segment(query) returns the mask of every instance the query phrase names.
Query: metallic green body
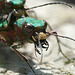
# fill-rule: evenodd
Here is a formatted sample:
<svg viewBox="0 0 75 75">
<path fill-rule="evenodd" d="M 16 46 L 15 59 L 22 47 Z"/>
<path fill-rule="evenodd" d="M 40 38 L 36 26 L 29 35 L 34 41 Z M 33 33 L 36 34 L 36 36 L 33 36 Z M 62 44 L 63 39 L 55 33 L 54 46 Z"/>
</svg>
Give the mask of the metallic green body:
<svg viewBox="0 0 75 75">
<path fill-rule="evenodd" d="M 23 17 L 25 18 L 21 18 L 17 20 L 16 24 L 20 27 L 22 27 L 23 22 L 28 23 L 34 26 L 35 27 L 41 27 L 45 25 L 45 21 L 36 19 L 35 18 L 27 17 Z"/>
<path fill-rule="evenodd" d="M 23 22 L 28 23 L 26 24 L 31 24 L 34 28 L 39 27 L 44 27 L 45 25 L 45 21 L 43 20 L 39 20 L 34 18 L 28 17 L 23 17 L 25 18 L 21 18 L 16 21 L 15 24 L 19 26 L 17 27 L 22 27 Z M 0 21 L 0 28 L 7 26 L 7 21 L 5 20 L 4 22 L 1 18 Z"/>
<path fill-rule="evenodd" d="M 15 5 L 23 4 L 24 0 L 6 0 L 9 2 L 10 1 Z"/>
<path fill-rule="evenodd" d="M 7 21 L 5 20 L 4 22 L 1 18 L 0 21 L 0 28 L 3 28 L 1 27 L 7 26 Z"/>
</svg>

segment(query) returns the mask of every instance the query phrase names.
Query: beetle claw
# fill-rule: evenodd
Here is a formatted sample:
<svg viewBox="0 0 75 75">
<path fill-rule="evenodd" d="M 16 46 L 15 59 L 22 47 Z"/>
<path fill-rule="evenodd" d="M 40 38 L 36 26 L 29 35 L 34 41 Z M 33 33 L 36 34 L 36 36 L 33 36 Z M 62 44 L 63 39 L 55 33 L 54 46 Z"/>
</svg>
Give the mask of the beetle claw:
<svg viewBox="0 0 75 75">
<path fill-rule="evenodd" d="M 47 52 L 48 48 L 48 47 L 43 46 L 41 47 L 46 49 Z"/>
<path fill-rule="evenodd" d="M 36 48 L 35 51 L 39 54 L 41 55 L 40 51 Z"/>
<path fill-rule="evenodd" d="M 49 47 L 49 45 L 47 41 L 45 39 L 45 41 L 41 43 L 42 48 L 45 48 L 46 50 L 47 51 Z M 46 45 L 48 47 L 43 46 Z"/>
<path fill-rule="evenodd" d="M 36 56 L 36 52 L 41 55 L 40 51 L 37 49 L 37 45 L 35 44 L 34 43 L 35 47 L 35 54 Z"/>
</svg>

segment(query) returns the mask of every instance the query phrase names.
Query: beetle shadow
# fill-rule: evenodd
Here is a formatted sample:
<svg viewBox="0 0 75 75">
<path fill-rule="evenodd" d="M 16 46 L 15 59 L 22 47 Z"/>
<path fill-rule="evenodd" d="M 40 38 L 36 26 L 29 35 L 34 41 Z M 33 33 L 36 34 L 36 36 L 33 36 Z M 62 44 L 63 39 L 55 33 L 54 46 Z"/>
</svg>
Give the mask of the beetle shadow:
<svg viewBox="0 0 75 75">
<path fill-rule="evenodd" d="M 5 74 L 5 73 L 8 73 L 8 71 L 10 71 L 13 72 L 13 75 L 14 73 L 19 73 L 19 75 L 33 75 L 33 72 L 31 71 L 30 67 L 27 65 L 27 63 L 23 61 L 23 59 L 17 53 L 9 48 L 4 48 L 4 49 L 3 48 L 0 48 L 0 68 L 6 69 L 5 70 L 1 70 L 0 73 Z M 41 75 L 42 74 L 42 75 L 54 75 L 50 73 L 45 73 L 40 71 L 40 69 L 36 69 L 33 66 L 36 64 L 32 60 L 29 60 L 29 62 L 37 74 L 38 73 L 37 75 Z M 41 69 L 45 70 L 44 68 Z M 41 73 L 39 74 L 39 73 Z"/>
</svg>

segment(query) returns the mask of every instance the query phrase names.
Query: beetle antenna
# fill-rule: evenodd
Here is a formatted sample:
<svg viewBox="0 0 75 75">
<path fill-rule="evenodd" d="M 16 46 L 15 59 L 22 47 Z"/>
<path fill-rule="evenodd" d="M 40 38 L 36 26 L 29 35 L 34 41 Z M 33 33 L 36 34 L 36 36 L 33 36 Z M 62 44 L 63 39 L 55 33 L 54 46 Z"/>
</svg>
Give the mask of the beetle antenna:
<svg viewBox="0 0 75 75">
<path fill-rule="evenodd" d="M 71 39 L 69 40 L 75 41 L 75 39 L 74 39 L 70 37 L 60 35 L 54 34 L 54 35 L 62 38 Z"/>
<path fill-rule="evenodd" d="M 47 23 L 48 26 L 51 31 L 51 33 L 48 33 L 48 36 L 52 35 L 57 36 L 63 38 L 69 39 L 70 40 L 75 41 L 75 39 L 74 39 L 70 37 L 59 35 L 58 35 L 56 31 L 52 29 L 52 27 Z"/>
<path fill-rule="evenodd" d="M 51 33 L 48 33 L 48 36 L 52 35 L 57 36 L 63 38 L 69 39 L 70 40 L 75 41 L 75 39 L 73 39 L 73 38 L 62 35 L 58 35 L 56 31 L 52 30 Z"/>
<path fill-rule="evenodd" d="M 16 20 L 16 16 L 13 14 L 18 14 L 14 8 L 9 14 L 7 20 L 8 24 L 8 28 L 9 27 L 13 29 L 14 29 L 14 23 Z"/>
<path fill-rule="evenodd" d="M 71 9 L 72 7 L 72 6 L 66 3 L 62 2 L 56 2 L 52 3 L 48 3 L 36 6 L 29 8 L 24 9 L 27 10 L 32 9 L 45 6 L 50 5 L 57 4 L 61 4 L 69 6 Z"/>
</svg>

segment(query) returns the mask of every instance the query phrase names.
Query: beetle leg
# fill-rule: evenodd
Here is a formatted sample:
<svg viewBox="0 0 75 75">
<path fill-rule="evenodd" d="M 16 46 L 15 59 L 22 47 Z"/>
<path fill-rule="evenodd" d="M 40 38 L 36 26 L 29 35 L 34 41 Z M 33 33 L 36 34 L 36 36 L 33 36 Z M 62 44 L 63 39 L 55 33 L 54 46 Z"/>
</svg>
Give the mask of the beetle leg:
<svg viewBox="0 0 75 75">
<path fill-rule="evenodd" d="M 59 53 L 60 51 L 61 53 L 68 61 L 73 62 L 73 61 L 68 58 L 63 52 L 60 45 L 60 41 L 58 37 L 66 38 L 71 40 L 75 41 L 74 39 L 67 37 L 58 35 L 56 31 L 53 30 L 51 26 L 47 23 L 47 26 L 48 24 L 50 31 L 51 29 L 51 33 L 50 36 L 51 34 L 55 36 L 57 41 Z"/>
<path fill-rule="evenodd" d="M 19 54 L 24 60 L 25 61 L 27 62 L 28 61 L 23 54 L 22 54 L 15 49 L 17 45 L 14 45 L 10 47 L 14 50 L 15 50 L 15 52 Z"/>
<path fill-rule="evenodd" d="M 35 48 L 35 54 L 37 57 L 36 52 L 39 54 L 41 54 L 37 48 L 37 44 L 35 43 L 34 42 Z M 35 42 L 37 41 L 34 37 L 33 35 L 32 38 Z"/>
<path fill-rule="evenodd" d="M 33 35 L 32 38 L 35 42 L 37 41 Z"/>
<path fill-rule="evenodd" d="M 24 13 L 25 17 L 30 17 L 29 13 L 28 13 L 25 9 L 27 9 L 27 7 L 24 7 L 25 12 L 24 10 Z"/>
<path fill-rule="evenodd" d="M 15 14 L 18 14 L 14 8 L 9 14 L 8 17 L 2 18 L 3 19 L 3 23 L 6 19 L 7 23 L 6 27 L 5 27 L 1 29 L 0 30 L 2 30 L 6 31 L 10 28 L 13 29 L 14 27 L 14 22 L 16 21 L 16 17 Z"/>
<path fill-rule="evenodd" d="M 22 57 L 24 61 L 28 64 L 34 74 L 35 75 L 36 75 L 36 74 L 32 67 L 29 63 L 27 59 L 26 60 L 25 56 L 15 49 L 15 46 L 17 45 L 12 45 L 11 47 L 18 55 Z"/>
<path fill-rule="evenodd" d="M 5 40 L 0 38 L 0 42 L 2 42 L 8 45 L 9 43 Z"/>
<path fill-rule="evenodd" d="M 35 43 L 34 43 L 35 47 L 35 56 L 37 51 L 38 54 L 41 54 L 37 48 L 37 44 Z M 34 41 L 35 42 L 37 41 L 33 35 L 32 38 Z"/>
<path fill-rule="evenodd" d="M 34 43 L 35 47 L 35 54 L 37 57 L 36 52 L 39 54 L 41 54 L 37 48 L 37 45 L 35 44 Z"/>
<path fill-rule="evenodd" d="M 73 62 L 73 61 L 66 56 L 62 51 L 60 44 L 60 42 L 57 36 L 56 35 L 57 45 L 58 43 L 59 52 L 63 53 L 62 54 L 68 61 Z"/>
<path fill-rule="evenodd" d="M 13 29 L 14 27 L 14 23 L 16 20 L 16 15 L 18 15 L 17 11 L 14 9 L 9 13 L 8 17 L 2 18 L 4 20 L 3 23 L 6 19 L 7 23 L 7 24 L 5 28 L 0 29 L 1 30 L 8 30 L 9 28 Z"/>
<path fill-rule="evenodd" d="M 14 23 L 16 20 L 16 15 L 18 15 L 18 13 L 14 8 L 11 13 L 10 11 L 10 13 L 7 20 L 8 24 L 8 28 L 9 26 L 12 30 L 14 27 Z"/>
<path fill-rule="evenodd" d="M 36 74 L 32 67 L 29 63 L 27 59 L 26 59 L 24 55 L 17 51 L 15 48 L 17 45 L 12 45 L 11 47 L 17 54 L 18 52 L 18 56 L 19 54 L 23 59 L 29 66 L 34 74 L 35 75 L 36 75 Z M 2 42 L 8 45 L 10 44 L 7 42 L 7 41 L 0 38 L 0 42 Z"/>
<path fill-rule="evenodd" d="M 40 63 L 42 63 L 43 55 L 43 51 L 40 39 L 39 34 L 40 33 L 36 33 L 38 37 L 38 45 L 41 51 L 41 58 Z"/>
</svg>

